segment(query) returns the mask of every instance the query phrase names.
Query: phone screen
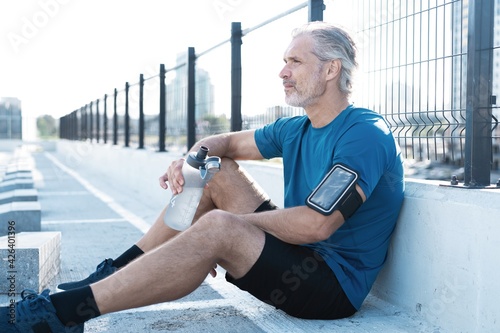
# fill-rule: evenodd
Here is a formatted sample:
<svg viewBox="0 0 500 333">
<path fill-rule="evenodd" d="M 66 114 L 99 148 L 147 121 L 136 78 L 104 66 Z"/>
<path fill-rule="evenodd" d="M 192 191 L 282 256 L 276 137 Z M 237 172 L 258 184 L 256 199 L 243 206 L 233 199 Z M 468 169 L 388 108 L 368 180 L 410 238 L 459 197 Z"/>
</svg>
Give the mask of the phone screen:
<svg viewBox="0 0 500 333">
<path fill-rule="evenodd" d="M 315 189 L 307 199 L 306 203 L 312 208 L 323 213 L 332 213 L 336 204 L 337 204 L 344 194 L 348 192 L 357 180 L 357 174 L 353 171 L 341 165 L 335 165 L 332 169 Z"/>
</svg>

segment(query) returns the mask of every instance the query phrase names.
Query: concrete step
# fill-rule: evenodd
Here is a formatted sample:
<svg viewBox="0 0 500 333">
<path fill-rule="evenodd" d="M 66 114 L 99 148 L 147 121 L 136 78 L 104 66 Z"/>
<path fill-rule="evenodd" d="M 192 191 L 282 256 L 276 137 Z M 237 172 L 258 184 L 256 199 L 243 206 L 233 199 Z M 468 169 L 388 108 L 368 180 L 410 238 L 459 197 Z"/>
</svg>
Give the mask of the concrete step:
<svg viewBox="0 0 500 333">
<path fill-rule="evenodd" d="M 8 221 L 14 221 L 16 225 L 16 232 L 33 231 L 41 231 L 41 204 L 37 201 L 26 201 L 24 202 L 13 202 L 0 205 L 0 235 L 7 235 L 8 229 Z"/>
<path fill-rule="evenodd" d="M 0 178 L 2 182 L 5 181 L 16 179 L 33 179 L 33 176 L 32 171 L 28 170 L 21 170 L 23 171 L 8 172 L 4 173 L 4 175 L 0 177 Z"/>
<path fill-rule="evenodd" d="M 25 289 L 32 289 L 38 292 L 42 291 L 58 273 L 60 269 L 61 255 L 61 232 L 17 232 L 17 222 L 13 227 L 10 234 L 0 238 L 0 293 L 13 295 L 19 293 Z"/>
<path fill-rule="evenodd" d="M 19 189 L 32 189 L 34 188 L 34 184 L 32 179 L 28 178 L 22 178 L 18 179 L 13 179 L 7 180 L 0 182 L 0 193 L 3 192 Z"/>
<path fill-rule="evenodd" d="M 38 191 L 35 189 L 18 189 L 14 190 L 5 192 L 0 192 L 0 204 L 13 203 L 11 202 L 37 201 L 38 199 Z"/>
</svg>

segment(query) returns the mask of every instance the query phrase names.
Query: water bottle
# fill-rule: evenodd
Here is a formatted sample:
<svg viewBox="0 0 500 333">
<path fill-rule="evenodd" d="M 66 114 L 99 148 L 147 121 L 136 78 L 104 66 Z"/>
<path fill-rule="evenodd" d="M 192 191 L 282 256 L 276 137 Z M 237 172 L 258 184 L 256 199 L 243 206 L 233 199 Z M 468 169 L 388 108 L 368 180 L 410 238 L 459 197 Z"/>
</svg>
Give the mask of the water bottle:
<svg viewBox="0 0 500 333">
<path fill-rule="evenodd" d="M 206 184 L 220 168 L 220 158 L 216 156 L 207 157 L 209 149 L 205 146 L 201 146 L 197 153 L 190 153 L 187 158 L 182 168 L 182 173 L 185 181 L 182 192 L 173 196 L 170 200 L 169 205 L 164 216 L 164 223 L 171 228 L 175 230 L 182 231 L 188 228 L 191 224 Z"/>
</svg>

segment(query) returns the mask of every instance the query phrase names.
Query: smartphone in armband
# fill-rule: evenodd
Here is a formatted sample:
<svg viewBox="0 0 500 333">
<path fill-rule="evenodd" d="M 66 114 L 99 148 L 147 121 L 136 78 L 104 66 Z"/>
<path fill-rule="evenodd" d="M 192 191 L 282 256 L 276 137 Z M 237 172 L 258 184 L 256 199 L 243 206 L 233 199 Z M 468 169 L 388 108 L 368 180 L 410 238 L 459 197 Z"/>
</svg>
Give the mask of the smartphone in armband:
<svg viewBox="0 0 500 333">
<path fill-rule="evenodd" d="M 333 213 L 333 211 L 339 209 L 341 204 L 345 201 L 344 199 L 351 196 L 353 189 L 355 192 L 355 185 L 359 175 L 354 171 L 343 165 L 336 163 L 328 173 L 306 199 L 306 204 L 307 206 L 324 215 L 329 215 Z"/>
</svg>

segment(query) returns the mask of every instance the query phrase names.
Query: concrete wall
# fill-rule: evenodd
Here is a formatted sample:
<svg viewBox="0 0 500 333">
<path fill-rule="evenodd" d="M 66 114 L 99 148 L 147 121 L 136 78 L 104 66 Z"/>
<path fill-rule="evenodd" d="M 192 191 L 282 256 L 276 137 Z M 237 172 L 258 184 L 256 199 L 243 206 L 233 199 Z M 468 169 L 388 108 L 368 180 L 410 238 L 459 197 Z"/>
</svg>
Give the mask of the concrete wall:
<svg viewBox="0 0 500 333">
<path fill-rule="evenodd" d="M 500 286 L 495 279 L 500 276 L 500 262 L 497 258 L 500 253 L 500 189 L 488 190 L 471 190 L 441 186 L 439 182 L 407 180 L 405 200 L 398 224 L 392 242 L 387 262 L 372 291 L 375 295 L 406 310 L 413 315 L 440 327 L 446 332 L 500 332 L 500 321 L 497 303 L 500 299 Z M 57 157 L 64 163 L 77 171 L 81 168 L 91 172 L 102 173 L 118 186 L 131 189 L 146 196 L 160 205 L 165 202 L 165 192 L 156 186 L 150 186 L 166 169 L 172 160 L 181 155 L 170 153 L 160 153 L 135 149 L 61 141 L 58 145 Z M 245 167 L 281 207 L 283 195 L 281 168 L 271 164 L 244 162 Z"/>
<path fill-rule="evenodd" d="M 392 242 L 387 262 L 372 291 L 378 296 L 394 304 L 401 306 L 450 332 L 500 332 L 500 321 L 498 302 L 500 298 L 500 286 L 496 280 L 500 275 L 499 255 L 500 251 L 500 189 L 486 190 L 472 190 L 439 186 L 438 182 L 407 180 L 406 185 L 405 201 Z"/>
</svg>

